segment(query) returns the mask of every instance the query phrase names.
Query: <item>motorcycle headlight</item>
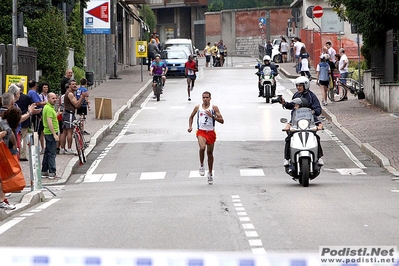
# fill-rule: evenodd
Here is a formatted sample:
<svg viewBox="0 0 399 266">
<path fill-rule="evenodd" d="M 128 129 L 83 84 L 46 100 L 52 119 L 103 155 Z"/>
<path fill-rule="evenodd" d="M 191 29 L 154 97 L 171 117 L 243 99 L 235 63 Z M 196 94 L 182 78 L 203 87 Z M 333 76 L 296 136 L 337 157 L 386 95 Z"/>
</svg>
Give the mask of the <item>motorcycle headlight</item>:
<svg viewBox="0 0 399 266">
<path fill-rule="evenodd" d="M 304 119 L 298 121 L 298 126 L 301 130 L 305 130 L 307 129 L 309 125 L 309 121 Z"/>
</svg>

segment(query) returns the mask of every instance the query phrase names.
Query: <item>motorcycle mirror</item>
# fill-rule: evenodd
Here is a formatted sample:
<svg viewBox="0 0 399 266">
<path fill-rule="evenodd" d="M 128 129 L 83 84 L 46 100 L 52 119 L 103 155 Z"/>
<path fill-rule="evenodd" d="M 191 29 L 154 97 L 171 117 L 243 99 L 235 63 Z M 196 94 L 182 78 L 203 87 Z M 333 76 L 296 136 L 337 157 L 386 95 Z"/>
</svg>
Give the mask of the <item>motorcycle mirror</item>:
<svg viewBox="0 0 399 266">
<path fill-rule="evenodd" d="M 280 118 L 280 122 L 282 123 L 286 123 L 289 121 L 285 118 Z"/>
<path fill-rule="evenodd" d="M 255 68 L 258 69 L 259 69 L 259 65 L 256 65 Z"/>
<path fill-rule="evenodd" d="M 279 68 L 279 65 L 275 64 L 275 67 L 278 68 Z"/>
</svg>

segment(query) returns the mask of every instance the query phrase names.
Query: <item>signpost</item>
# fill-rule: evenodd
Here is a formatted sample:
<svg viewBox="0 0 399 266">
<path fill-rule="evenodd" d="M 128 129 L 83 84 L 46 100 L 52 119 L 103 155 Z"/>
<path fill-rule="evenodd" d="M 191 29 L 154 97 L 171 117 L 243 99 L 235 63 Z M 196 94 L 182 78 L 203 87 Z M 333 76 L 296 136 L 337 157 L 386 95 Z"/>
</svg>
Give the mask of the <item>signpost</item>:
<svg viewBox="0 0 399 266">
<path fill-rule="evenodd" d="M 323 14 L 323 8 L 320 6 L 314 6 L 312 12 L 314 17 L 317 18 L 321 18 Z"/>
<path fill-rule="evenodd" d="M 87 9 L 85 9 L 83 14 L 84 20 L 84 34 L 111 34 L 110 7 L 110 0 L 93 0 L 87 3 Z"/>
</svg>

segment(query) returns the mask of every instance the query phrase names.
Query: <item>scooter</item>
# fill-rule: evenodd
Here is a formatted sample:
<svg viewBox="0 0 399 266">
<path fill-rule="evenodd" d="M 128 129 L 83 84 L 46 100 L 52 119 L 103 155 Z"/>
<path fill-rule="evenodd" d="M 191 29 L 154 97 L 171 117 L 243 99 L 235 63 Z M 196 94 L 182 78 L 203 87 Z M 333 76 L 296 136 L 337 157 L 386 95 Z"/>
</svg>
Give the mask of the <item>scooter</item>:
<svg viewBox="0 0 399 266">
<path fill-rule="evenodd" d="M 318 165 L 318 142 L 315 134 L 318 129 L 315 123 L 311 108 L 302 107 L 293 111 L 292 120 L 292 125 L 289 130 L 282 129 L 288 133 L 286 134 L 292 134 L 290 142 L 290 164 L 284 168 L 286 173 L 293 177 L 294 180 L 298 180 L 303 187 L 309 187 L 309 181 L 315 178 L 319 175 L 322 166 Z M 287 123 L 287 118 L 281 118 L 279 122 Z"/>
<path fill-rule="evenodd" d="M 264 87 L 263 88 L 263 96 L 261 97 L 265 98 L 267 104 L 268 103 L 269 103 L 271 98 L 274 96 L 275 92 L 276 83 L 274 78 L 274 74 L 272 70 L 269 66 L 264 66 L 263 71 L 259 71 L 255 73 L 257 75 L 260 82 L 260 86 Z M 260 68 L 260 64 L 258 62 L 258 65 L 254 67 L 258 69 Z"/>
</svg>

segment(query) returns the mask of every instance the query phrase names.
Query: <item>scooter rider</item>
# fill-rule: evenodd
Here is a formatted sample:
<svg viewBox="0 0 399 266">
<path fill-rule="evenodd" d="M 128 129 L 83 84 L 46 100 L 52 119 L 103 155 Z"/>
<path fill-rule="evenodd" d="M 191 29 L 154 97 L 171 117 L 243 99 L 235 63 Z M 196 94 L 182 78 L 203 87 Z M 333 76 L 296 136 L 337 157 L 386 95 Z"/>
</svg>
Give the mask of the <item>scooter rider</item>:
<svg viewBox="0 0 399 266">
<path fill-rule="evenodd" d="M 303 104 L 299 107 L 307 107 L 311 109 L 313 113 L 315 124 L 318 128 L 320 131 L 323 127 L 322 123 L 319 121 L 318 116 L 322 114 L 322 109 L 319 101 L 317 97 L 314 93 L 309 90 L 310 86 L 310 83 L 307 77 L 303 76 L 296 78 L 295 83 L 297 90 L 293 95 L 292 99 L 301 98 Z M 288 167 L 290 156 L 290 141 L 292 136 L 291 132 L 287 131 L 288 135 L 285 140 L 284 162 L 283 165 Z M 281 96 L 280 104 L 285 108 L 291 110 L 295 109 L 295 105 L 299 103 L 298 101 L 286 102 L 285 99 Z M 318 143 L 318 165 L 325 165 L 322 159 L 323 153 L 320 141 L 320 137 L 315 133 Z"/>
<path fill-rule="evenodd" d="M 271 97 L 275 97 L 276 86 L 276 82 L 275 78 L 278 74 L 278 72 L 277 68 L 275 64 L 271 62 L 271 58 L 269 55 L 265 55 L 263 58 L 263 60 L 264 64 L 259 67 L 259 72 L 261 72 L 263 71 L 265 67 L 269 66 L 270 67 L 272 71 L 274 84 L 272 87 L 271 93 Z M 261 80 L 259 75 L 259 81 L 258 85 L 259 93 L 258 97 L 263 97 L 263 84 L 261 84 Z"/>
</svg>

